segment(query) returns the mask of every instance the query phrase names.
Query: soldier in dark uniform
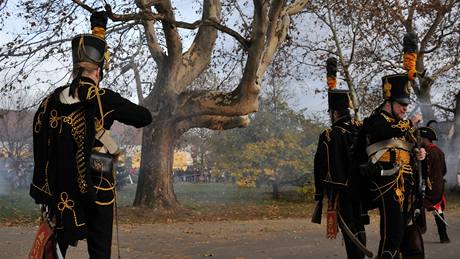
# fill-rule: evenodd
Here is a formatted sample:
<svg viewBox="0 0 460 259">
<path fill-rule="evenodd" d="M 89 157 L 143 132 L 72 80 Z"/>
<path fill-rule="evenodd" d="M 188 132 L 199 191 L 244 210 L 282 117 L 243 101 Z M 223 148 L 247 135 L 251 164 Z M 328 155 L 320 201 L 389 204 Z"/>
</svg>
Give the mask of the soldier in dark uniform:
<svg viewBox="0 0 460 259">
<path fill-rule="evenodd" d="M 359 125 L 350 116 L 351 99 L 347 90 L 338 90 L 334 89 L 328 91 L 328 96 L 329 112 L 332 123 L 331 127 L 323 131 L 320 136 L 314 160 L 314 173 L 316 193 L 315 194 L 315 200 L 321 203 L 325 194 L 328 199 L 328 214 L 327 231 L 328 238 L 335 238 L 337 233 L 337 222 L 342 231 L 348 258 L 353 259 L 364 258 L 364 253 L 353 243 L 348 235 L 343 231 L 344 227 L 348 228 L 352 234 L 361 244 L 365 245 L 366 241 L 364 226 L 361 221 L 361 213 L 359 200 L 354 198 L 353 187 L 353 178 L 352 174 L 358 172 L 353 172 L 352 153 L 353 144 L 356 138 Z M 320 223 L 321 213 L 319 213 L 318 218 L 313 220 L 314 223 Z"/>
<path fill-rule="evenodd" d="M 91 17 L 92 34 L 78 35 L 72 39 L 73 73 L 74 78 L 70 85 L 57 88 L 54 92 L 43 100 L 35 115 L 33 125 L 34 158 L 35 164 L 33 180 L 29 192 L 37 204 L 43 204 L 48 207 L 55 222 L 58 242 L 61 252 L 64 256 L 69 245 L 76 245 L 78 240 L 87 239 L 89 258 L 110 258 L 111 250 L 113 215 L 115 196 L 115 181 L 113 171 L 104 172 L 101 166 L 97 172 L 91 165 L 91 153 L 97 151 L 109 157 L 109 166 L 119 150 L 110 135 L 109 130 L 115 120 L 125 124 L 140 127 L 148 125 L 152 120 L 151 114 L 147 109 L 135 104 L 109 89 L 99 87 L 108 47 L 104 38 L 107 21 L 106 12 L 96 12 Z"/>
<path fill-rule="evenodd" d="M 441 243 L 449 243 L 450 241 L 447 232 L 445 219 L 443 211 L 445 210 L 446 202 L 444 188 L 444 177 L 447 171 L 446 168 L 445 157 L 443 151 L 432 141 L 437 140 L 437 136 L 434 130 L 429 127 L 421 127 L 419 130 L 423 147 L 424 147 L 427 153 L 426 159 L 423 162 L 423 171 L 426 184 L 424 206 L 428 211 L 432 211 L 435 219 Z"/>
<path fill-rule="evenodd" d="M 358 153 L 358 160 L 361 164 L 361 172 L 369 181 L 372 198 L 369 208 L 378 207 L 380 214 L 380 241 L 378 254 L 379 258 L 399 258 L 400 246 L 405 228 L 409 221 L 409 206 L 413 198 L 417 176 L 417 171 L 415 167 L 415 159 L 423 160 L 425 156 L 425 150 L 415 148 L 414 126 L 421 120 L 421 115 L 416 115 L 410 119 L 404 119 L 410 101 L 409 97 L 411 84 L 406 73 L 382 77 L 382 83 L 385 100 L 370 116 L 364 120 L 357 147 Z"/>
</svg>

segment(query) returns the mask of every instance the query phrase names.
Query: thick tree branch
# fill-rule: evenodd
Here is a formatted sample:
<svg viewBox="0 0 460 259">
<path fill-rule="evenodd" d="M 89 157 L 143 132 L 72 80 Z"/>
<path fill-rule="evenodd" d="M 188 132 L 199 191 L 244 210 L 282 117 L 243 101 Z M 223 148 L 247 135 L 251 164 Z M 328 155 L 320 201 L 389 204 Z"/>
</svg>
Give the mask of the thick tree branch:
<svg viewBox="0 0 460 259">
<path fill-rule="evenodd" d="M 143 25 L 147 41 L 147 45 L 150 53 L 153 58 L 157 64 L 158 66 L 162 66 L 166 58 L 166 55 L 161 48 L 158 42 L 156 34 L 154 25 L 154 21 L 148 20 L 147 20 L 143 22 Z"/>
<path fill-rule="evenodd" d="M 256 99 L 259 92 L 262 78 L 258 78 L 258 73 L 265 49 L 265 37 L 267 32 L 268 24 L 276 21 L 268 21 L 268 11 L 269 5 L 268 1 L 264 1 L 254 0 L 254 19 L 252 24 L 251 39 L 251 44 L 249 49 L 246 63 L 240 85 L 238 87 L 241 94 L 245 97 L 250 99 L 255 98 L 254 102 L 257 103 Z"/>
<path fill-rule="evenodd" d="M 178 105 L 182 107 L 176 115 L 175 119 L 179 121 L 191 117 L 206 115 L 238 116 L 245 115 L 255 111 L 252 100 L 250 101 L 241 98 L 237 91 L 230 92 L 212 91 L 195 91 L 191 92 L 182 93 L 179 97 Z"/>
<path fill-rule="evenodd" d="M 401 24 L 405 25 L 405 22 L 404 17 L 402 11 L 401 4 L 400 6 L 399 0 L 396 0 L 394 3 L 394 4 L 396 8 L 397 9 L 392 12 L 389 12 L 389 15 L 396 19 L 394 20 L 399 20 Z M 385 9 L 390 9 L 391 7 L 385 2 L 387 1 L 382 1 L 381 4 L 385 6 Z"/>
<path fill-rule="evenodd" d="M 161 20 L 165 37 L 168 53 L 167 57 L 169 62 L 168 63 L 171 69 L 174 68 L 173 71 L 177 71 L 182 60 L 182 42 L 176 26 L 174 24 L 175 18 L 172 6 L 170 0 L 163 0 L 163 1 L 156 3 L 155 6 L 159 13 L 163 15 L 166 19 Z M 174 78 L 173 76 L 170 78 Z"/>
<path fill-rule="evenodd" d="M 439 6 L 437 9 L 435 18 L 431 24 L 430 28 L 428 29 L 420 43 L 420 51 L 422 52 L 426 50 L 427 50 L 428 43 L 432 40 L 433 36 L 441 23 L 443 20 L 446 12 L 452 8 L 452 2 L 451 2 L 445 6 Z M 437 3 L 440 4 L 442 3 Z"/>
<path fill-rule="evenodd" d="M 131 64 L 131 66 L 133 70 L 134 75 L 136 84 L 136 88 L 138 99 L 139 105 L 143 105 L 144 101 L 143 93 L 142 89 L 142 85 L 141 81 L 140 74 L 139 70 L 137 66 L 132 59 Z"/>
<path fill-rule="evenodd" d="M 214 47 L 217 36 L 217 31 L 214 27 L 206 26 L 200 26 L 198 31 L 190 47 L 187 52 L 183 54 L 183 58 L 181 70 L 179 73 L 179 81 L 182 81 L 180 92 L 194 80 L 207 68 L 211 58 L 212 51 Z M 217 23 L 220 21 L 220 16 L 221 8 L 219 0 L 204 0 L 202 17 L 202 21 L 211 20 Z"/>
<path fill-rule="evenodd" d="M 206 128 L 214 130 L 225 130 L 235 128 L 240 128 L 249 126 L 250 120 L 248 116 L 215 116 L 205 115 L 203 116 L 198 116 L 189 118 L 178 123 L 176 128 L 178 133 L 181 134 L 192 128 Z"/>
<path fill-rule="evenodd" d="M 404 22 L 404 25 L 407 31 L 409 32 L 413 31 L 413 22 L 414 16 L 416 9 L 417 5 L 417 1 L 413 1 L 411 7 L 410 5 L 407 18 Z M 402 11 L 401 14 L 402 16 Z"/>
<path fill-rule="evenodd" d="M 287 15 L 291 16 L 299 13 L 304 10 L 307 5 L 310 1 L 308 0 L 296 0 L 296 1 L 288 6 L 286 11 Z"/>
<path fill-rule="evenodd" d="M 273 1 L 269 11 L 268 18 L 269 24 L 267 29 L 266 38 L 266 43 L 264 52 L 262 58 L 261 63 L 258 70 L 257 75 L 260 79 L 262 77 L 266 69 L 271 62 L 275 53 L 278 49 L 281 44 L 285 40 L 290 22 L 290 17 L 286 11 L 285 0 L 279 1 Z"/>
</svg>

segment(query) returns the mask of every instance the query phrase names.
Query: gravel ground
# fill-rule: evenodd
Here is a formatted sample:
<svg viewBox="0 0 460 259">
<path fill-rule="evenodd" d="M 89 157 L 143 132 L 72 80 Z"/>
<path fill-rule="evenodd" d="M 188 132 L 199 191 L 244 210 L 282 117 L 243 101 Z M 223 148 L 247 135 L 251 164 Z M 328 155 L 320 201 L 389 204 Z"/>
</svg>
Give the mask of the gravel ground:
<svg viewBox="0 0 460 259">
<path fill-rule="evenodd" d="M 225 221 L 190 223 L 153 224 L 123 224 L 119 226 L 120 254 L 121 258 L 162 258 L 185 259 L 214 257 L 226 259 L 279 258 L 346 258 L 345 251 L 341 236 L 335 240 L 329 240 L 325 238 L 325 224 L 319 225 L 310 223 L 309 219 L 301 218 L 295 219 L 232 221 Z M 452 242 L 448 244 L 440 244 L 433 218 L 427 213 L 428 230 L 424 237 L 426 254 L 426 258 L 447 259 L 460 258 L 460 211 L 448 211 L 446 214 L 449 225 L 448 233 Z M 26 258 L 37 228 L 33 226 L 2 226 L 0 236 L 0 258 Z M 371 225 L 367 227 L 368 246 L 375 254 L 378 244 L 378 216 L 373 216 Z M 67 258 L 87 258 L 85 241 L 81 241 L 77 247 L 69 249 Z M 117 258 L 116 236 L 114 236 L 113 252 L 112 257 Z"/>
</svg>

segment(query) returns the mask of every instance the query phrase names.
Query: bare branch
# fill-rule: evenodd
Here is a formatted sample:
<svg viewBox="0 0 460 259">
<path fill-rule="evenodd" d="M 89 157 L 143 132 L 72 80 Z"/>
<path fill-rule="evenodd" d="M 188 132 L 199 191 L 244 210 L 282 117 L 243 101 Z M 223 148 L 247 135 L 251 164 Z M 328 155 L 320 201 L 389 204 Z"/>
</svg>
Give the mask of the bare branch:
<svg viewBox="0 0 460 259">
<path fill-rule="evenodd" d="M 433 73 L 430 77 L 433 81 L 434 81 L 447 72 L 452 69 L 459 65 L 460 62 L 457 60 L 460 58 L 458 55 L 456 58 L 456 62 L 449 62 Z"/>
<path fill-rule="evenodd" d="M 443 105 L 435 104 L 431 104 L 434 106 L 440 109 L 450 112 L 455 113 L 455 109 L 442 106 Z"/>
<path fill-rule="evenodd" d="M 75 3 L 84 9 L 91 13 L 94 13 L 96 10 L 87 5 L 81 1 L 79 0 L 71 0 Z"/>
<path fill-rule="evenodd" d="M 206 20 L 199 20 L 192 23 L 183 22 L 179 21 L 175 21 L 173 24 L 178 27 L 180 28 L 189 29 L 195 29 L 200 27 L 201 26 L 211 26 L 217 29 L 222 32 L 226 33 L 234 38 L 247 50 L 249 46 L 250 42 L 234 30 L 213 20 L 208 19 Z"/>
</svg>

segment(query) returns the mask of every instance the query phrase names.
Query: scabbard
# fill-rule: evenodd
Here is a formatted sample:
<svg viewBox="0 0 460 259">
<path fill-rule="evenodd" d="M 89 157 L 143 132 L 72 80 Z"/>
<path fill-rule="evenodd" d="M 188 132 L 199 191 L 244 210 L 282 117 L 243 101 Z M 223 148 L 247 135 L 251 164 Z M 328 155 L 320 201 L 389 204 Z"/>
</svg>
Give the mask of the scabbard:
<svg viewBox="0 0 460 259">
<path fill-rule="evenodd" d="M 323 208 L 322 200 L 318 200 L 320 201 L 317 201 L 315 208 L 313 212 L 311 221 L 312 223 L 321 224 L 322 216 L 322 206 Z"/>
</svg>

